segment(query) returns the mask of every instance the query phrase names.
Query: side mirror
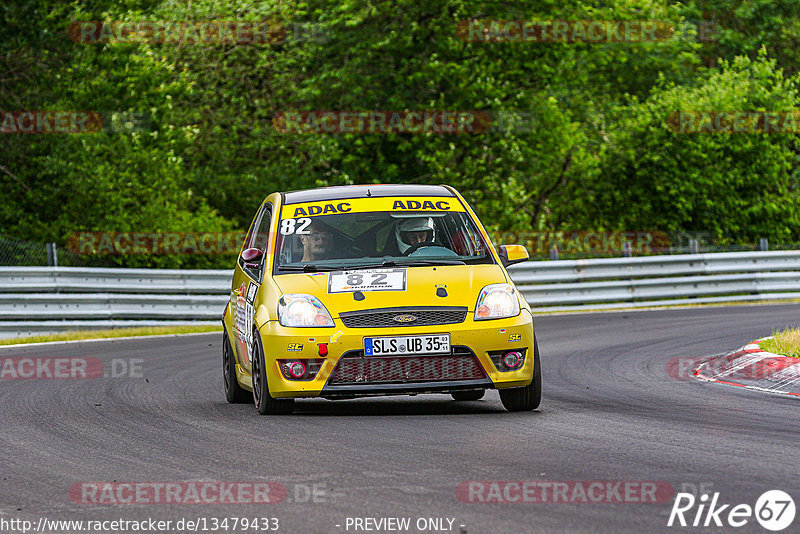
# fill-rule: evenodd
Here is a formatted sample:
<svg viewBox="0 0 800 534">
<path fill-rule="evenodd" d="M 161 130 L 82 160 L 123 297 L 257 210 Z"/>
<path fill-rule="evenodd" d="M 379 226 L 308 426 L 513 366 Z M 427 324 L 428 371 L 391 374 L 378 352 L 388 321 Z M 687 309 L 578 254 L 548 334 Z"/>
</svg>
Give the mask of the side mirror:
<svg viewBox="0 0 800 534">
<path fill-rule="evenodd" d="M 247 248 L 242 253 L 242 259 L 246 268 L 253 269 L 257 269 L 259 266 L 259 264 L 263 257 L 263 251 L 257 248 Z"/>
<path fill-rule="evenodd" d="M 497 251 L 502 263 L 506 267 L 518 263 L 526 261 L 529 259 L 529 254 L 525 247 L 521 245 L 501 245 Z"/>
</svg>

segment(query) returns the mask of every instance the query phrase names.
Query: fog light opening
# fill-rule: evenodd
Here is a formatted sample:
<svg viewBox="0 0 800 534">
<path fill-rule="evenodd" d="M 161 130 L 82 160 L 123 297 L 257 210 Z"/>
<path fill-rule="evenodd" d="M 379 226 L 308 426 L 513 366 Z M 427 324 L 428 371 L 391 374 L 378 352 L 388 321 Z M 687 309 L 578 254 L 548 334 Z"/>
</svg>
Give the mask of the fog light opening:
<svg viewBox="0 0 800 534">
<path fill-rule="evenodd" d="M 305 381 L 314 380 L 324 364 L 325 359 L 321 358 L 299 359 L 281 359 L 277 360 L 279 369 L 284 378 L 288 380 L 301 380 Z"/>
<path fill-rule="evenodd" d="M 306 369 L 305 365 L 299 361 L 291 362 L 287 365 L 287 370 L 291 378 L 297 379 L 301 378 L 305 375 Z"/>
<path fill-rule="evenodd" d="M 519 352 L 515 351 L 510 351 L 504 355 L 503 360 L 504 365 L 509 369 L 513 369 L 517 368 L 520 364 L 522 360 L 522 356 Z"/>
</svg>

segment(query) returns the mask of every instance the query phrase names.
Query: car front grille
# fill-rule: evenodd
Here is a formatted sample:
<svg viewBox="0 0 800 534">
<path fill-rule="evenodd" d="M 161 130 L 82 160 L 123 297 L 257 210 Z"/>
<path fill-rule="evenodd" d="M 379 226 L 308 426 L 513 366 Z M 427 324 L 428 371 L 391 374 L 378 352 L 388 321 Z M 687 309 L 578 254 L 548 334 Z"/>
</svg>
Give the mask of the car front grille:
<svg viewBox="0 0 800 534">
<path fill-rule="evenodd" d="M 340 318 L 346 327 L 354 328 L 403 327 L 440 325 L 461 323 L 465 321 L 467 313 L 467 307 L 399 307 L 397 308 L 387 308 L 347 312 L 340 313 Z"/>
<path fill-rule="evenodd" d="M 487 375 L 474 353 L 466 346 L 452 346 L 452 354 L 424 354 L 400 356 L 376 356 L 365 357 L 362 350 L 349 351 L 341 357 L 328 380 L 327 385 L 347 385 L 432 382 L 473 380 L 486 379 Z"/>
</svg>

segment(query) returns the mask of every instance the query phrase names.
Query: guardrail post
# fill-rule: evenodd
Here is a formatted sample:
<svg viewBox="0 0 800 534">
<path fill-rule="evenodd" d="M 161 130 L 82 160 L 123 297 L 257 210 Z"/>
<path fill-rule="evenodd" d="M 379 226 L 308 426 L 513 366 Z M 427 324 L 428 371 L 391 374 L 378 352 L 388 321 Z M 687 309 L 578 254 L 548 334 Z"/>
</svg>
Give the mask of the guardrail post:
<svg viewBox="0 0 800 534">
<path fill-rule="evenodd" d="M 622 253 L 623 257 L 632 257 L 632 246 L 631 242 L 624 242 L 623 244 Z"/>
<path fill-rule="evenodd" d="M 57 256 L 56 243 L 52 242 L 48 242 L 46 245 L 47 256 L 48 266 L 58 266 L 57 260 Z"/>
<path fill-rule="evenodd" d="M 559 252 L 557 246 L 558 245 L 553 245 L 553 246 L 550 250 L 550 260 L 555 260 L 553 261 L 559 260 Z"/>
<path fill-rule="evenodd" d="M 766 238 L 760 238 L 759 241 L 759 250 L 762 251 L 768 251 L 768 239 Z"/>
<path fill-rule="evenodd" d="M 699 254 L 699 240 L 697 239 L 689 239 L 689 253 L 692 254 Z"/>
</svg>

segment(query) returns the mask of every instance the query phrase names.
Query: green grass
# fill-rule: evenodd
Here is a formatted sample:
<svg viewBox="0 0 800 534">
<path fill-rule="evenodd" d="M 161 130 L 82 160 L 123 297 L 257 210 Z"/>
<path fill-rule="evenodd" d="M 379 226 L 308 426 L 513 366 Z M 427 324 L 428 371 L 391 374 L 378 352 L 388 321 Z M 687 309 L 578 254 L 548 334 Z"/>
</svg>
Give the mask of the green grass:
<svg viewBox="0 0 800 534">
<path fill-rule="evenodd" d="M 782 331 L 774 332 L 772 338 L 760 343 L 760 347 L 764 350 L 773 353 L 796 358 L 800 358 L 800 329 L 792 329 L 788 328 Z"/>
<path fill-rule="evenodd" d="M 193 333 L 214 332 L 223 330 L 221 325 L 177 325 L 175 326 L 144 327 L 109 329 L 105 330 L 86 330 L 67 332 L 54 334 L 4 339 L 0 339 L 0 345 L 7 345 L 48 342 L 126 337 Z"/>
</svg>

